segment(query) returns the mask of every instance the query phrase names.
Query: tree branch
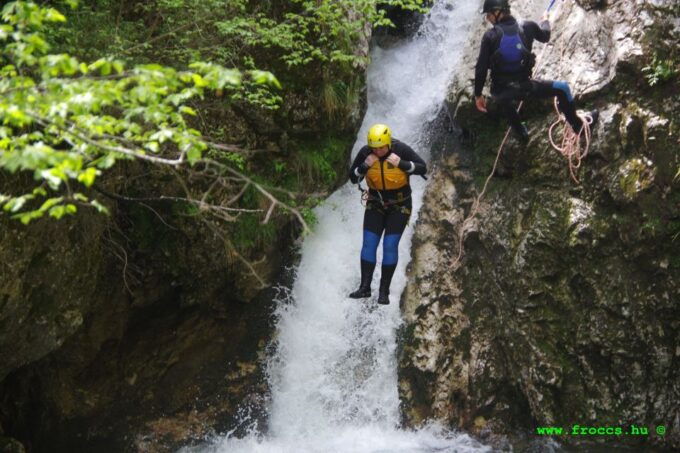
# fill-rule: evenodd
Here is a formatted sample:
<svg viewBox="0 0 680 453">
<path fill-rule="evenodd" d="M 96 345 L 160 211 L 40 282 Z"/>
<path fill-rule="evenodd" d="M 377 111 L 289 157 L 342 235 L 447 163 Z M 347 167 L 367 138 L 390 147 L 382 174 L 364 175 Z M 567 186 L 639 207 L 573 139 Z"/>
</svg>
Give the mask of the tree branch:
<svg viewBox="0 0 680 453">
<path fill-rule="evenodd" d="M 177 159 L 169 159 L 147 155 L 145 151 L 141 150 L 133 150 L 117 146 L 113 146 L 99 142 L 79 133 L 65 127 L 51 120 L 42 117 L 31 112 L 25 112 L 40 124 L 46 127 L 53 126 L 61 131 L 74 137 L 92 146 L 108 151 L 115 152 L 148 161 L 176 167 L 185 163 L 185 153 L 183 150 Z M 71 128 L 85 133 L 73 123 Z"/>
</svg>

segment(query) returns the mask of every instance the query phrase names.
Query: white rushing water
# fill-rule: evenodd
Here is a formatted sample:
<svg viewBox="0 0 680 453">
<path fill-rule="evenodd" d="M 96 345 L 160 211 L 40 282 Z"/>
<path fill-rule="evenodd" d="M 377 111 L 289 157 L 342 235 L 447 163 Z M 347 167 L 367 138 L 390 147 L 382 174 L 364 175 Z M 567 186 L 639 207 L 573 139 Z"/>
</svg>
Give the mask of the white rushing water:
<svg viewBox="0 0 680 453">
<path fill-rule="evenodd" d="M 452 452 L 487 451 L 466 435 L 448 432 L 435 426 L 413 431 L 399 429 L 400 418 L 397 380 L 396 331 L 401 322 L 398 300 L 405 285 L 405 268 L 409 261 L 412 230 L 421 203 L 424 180 L 412 176 L 414 213 L 400 244 L 398 267 L 391 286 L 391 305 L 379 307 L 375 301 L 380 275 L 380 264 L 374 276 L 372 300 L 359 301 L 346 298 L 358 285 L 363 213 L 358 191 L 350 182 L 334 193 L 316 212 L 319 221 L 313 234 L 305 238 L 294 284 L 287 298 L 278 302 L 276 349 L 268 364 L 271 398 L 268 433 L 252 433 L 245 438 L 223 437 L 192 451 L 223 453 L 242 452 Z M 374 48 L 368 74 L 368 109 L 358 136 L 353 155 L 364 143 L 368 128 L 375 123 L 386 123 L 392 128 L 393 136 L 411 145 L 425 160 L 429 160 L 428 138 L 425 129 L 439 114 L 451 79 L 474 20 L 478 19 L 479 1 L 449 0 L 436 3 L 415 37 L 389 49 Z M 378 258 L 381 263 L 381 245 Z"/>
</svg>

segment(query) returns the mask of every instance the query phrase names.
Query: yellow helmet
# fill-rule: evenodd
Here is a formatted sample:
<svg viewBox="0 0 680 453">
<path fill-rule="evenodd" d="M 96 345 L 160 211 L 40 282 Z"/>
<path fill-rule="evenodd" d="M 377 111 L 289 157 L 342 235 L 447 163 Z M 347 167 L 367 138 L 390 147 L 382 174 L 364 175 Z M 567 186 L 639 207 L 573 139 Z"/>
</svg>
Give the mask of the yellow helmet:
<svg viewBox="0 0 680 453">
<path fill-rule="evenodd" d="M 372 148 L 378 148 L 382 147 L 386 145 L 391 147 L 391 131 L 389 127 L 383 124 L 375 124 L 369 129 L 368 134 L 368 146 Z"/>
</svg>

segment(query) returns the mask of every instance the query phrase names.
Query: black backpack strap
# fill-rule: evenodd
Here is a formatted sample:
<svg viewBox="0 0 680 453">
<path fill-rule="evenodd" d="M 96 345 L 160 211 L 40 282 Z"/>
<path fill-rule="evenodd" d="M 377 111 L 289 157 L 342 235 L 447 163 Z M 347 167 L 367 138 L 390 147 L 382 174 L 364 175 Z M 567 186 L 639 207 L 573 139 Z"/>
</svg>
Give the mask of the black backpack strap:
<svg viewBox="0 0 680 453">
<path fill-rule="evenodd" d="M 500 25 L 496 24 L 493 27 L 497 34 L 496 40 L 494 44 L 494 52 L 495 52 L 499 49 L 500 45 L 501 42 L 504 35 L 504 31 L 502 27 Z"/>
<path fill-rule="evenodd" d="M 517 25 L 518 33 L 522 42 L 523 45 L 527 51 L 528 53 L 528 48 L 526 36 L 525 34 L 523 24 L 524 26 L 524 22 L 520 23 L 518 21 Z"/>
<path fill-rule="evenodd" d="M 527 39 L 524 30 L 524 20 L 521 24 L 520 22 L 517 23 L 519 36 L 521 41 L 524 48 L 524 52 L 526 55 L 525 68 L 527 77 L 531 77 L 533 72 L 534 67 L 536 62 L 536 57 L 534 53 L 530 51 L 527 43 Z"/>
</svg>

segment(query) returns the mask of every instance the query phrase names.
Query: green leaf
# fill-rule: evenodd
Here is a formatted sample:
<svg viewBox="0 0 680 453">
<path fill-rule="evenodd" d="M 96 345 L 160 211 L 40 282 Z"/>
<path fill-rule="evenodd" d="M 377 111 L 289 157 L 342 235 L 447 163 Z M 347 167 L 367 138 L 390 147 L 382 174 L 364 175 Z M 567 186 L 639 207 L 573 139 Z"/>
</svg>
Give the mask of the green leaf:
<svg viewBox="0 0 680 453">
<path fill-rule="evenodd" d="M 109 215 L 109 211 L 108 208 L 95 199 L 94 199 L 89 203 L 99 212 L 105 214 Z"/>
<path fill-rule="evenodd" d="M 42 187 L 37 187 L 31 192 L 36 196 L 47 196 L 47 191 Z"/>
<path fill-rule="evenodd" d="M 5 40 L 10 36 L 13 31 L 13 27 L 9 25 L 0 25 L 0 40 Z"/>
<path fill-rule="evenodd" d="M 200 74 L 193 73 L 191 77 L 193 82 L 196 87 L 206 87 L 209 85 L 208 84 Z"/>
<path fill-rule="evenodd" d="M 39 172 L 39 174 L 48 184 L 53 190 L 58 190 L 62 182 L 62 180 L 59 176 L 55 175 L 57 169 L 52 169 L 48 170 L 44 170 Z"/>
<path fill-rule="evenodd" d="M 159 150 L 159 143 L 155 141 L 150 141 L 152 142 L 147 142 L 144 146 L 145 148 L 154 153 L 157 153 Z"/>
<path fill-rule="evenodd" d="M 277 78 L 270 72 L 257 70 L 250 71 L 251 76 L 255 82 L 255 83 L 268 85 L 273 86 L 279 89 L 283 89 L 281 85 Z"/>
<path fill-rule="evenodd" d="M 116 72 L 116 73 L 121 74 L 124 72 L 124 67 L 122 62 L 118 61 L 114 61 L 112 64 L 113 68 Z"/>
<path fill-rule="evenodd" d="M 193 146 L 188 150 L 187 154 L 187 158 L 190 164 L 192 165 L 196 163 L 197 161 L 201 159 L 201 151 L 198 147 L 194 146 Z"/>
<path fill-rule="evenodd" d="M 27 116 L 25 112 L 21 110 L 15 105 L 10 105 L 8 109 L 4 111 L 5 115 L 4 124 L 8 124 L 20 127 L 23 127 L 31 123 L 31 119 Z"/>
<path fill-rule="evenodd" d="M 101 71 L 101 75 L 106 76 L 110 74 L 111 74 L 112 66 L 110 62 L 106 61 L 101 65 L 100 73 Z"/>
<path fill-rule="evenodd" d="M 93 167 L 89 167 L 78 175 L 77 180 L 82 183 L 87 187 L 91 187 L 95 179 L 99 172 Z"/>
<path fill-rule="evenodd" d="M 116 157 L 115 153 L 109 153 L 93 161 L 91 164 L 101 169 L 109 169 L 114 165 L 116 161 Z"/>
<path fill-rule="evenodd" d="M 66 22 L 66 18 L 60 12 L 55 9 L 50 8 L 46 10 L 45 15 L 45 20 L 52 22 Z"/>
<path fill-rule="evenodd" d="M 49 211 L 49 215 L 54 218 L 59 219 L 65 215 L 66 214 L 66 210 L 65 206 L 61 205 L 60 206 L 56 206 L 51 208 Z"/>
<path fill-rule="evenodd" d="M 63 201 L 63 197 L 55 197 L 57 198 L 52 198 L 48 199 L 43 203 L 39 209 L 39 211 L 43 212 L 62 202 Z"/>
<path fill-rule="evenodd" d="M 34 197 L 27 195 L 22 196 L 13 198 L 6 202 L 3 208 L 4 210 L 12 213 L 17 212 L 25 205 L 26 201 Z"/>
<path fill-rule="evenodd" d="M 37 211 L 30 211 L 25 213 L 17 214 L 11 217 L 14 219 L 19 219 L 24 225 L 28 225 L 32 220 L 39 218 L 43 216 L 43 212 L 39 211 L 35 210 Z"/>
<path fill-rule="evenodd" d="M 182 112 L 192 116 L 196 116 L 197 114 L 197 112 L 193 109 L 190 107 L 186 106 L 182 106 L 179 108 L 180 112 Z"/>
</svg>

